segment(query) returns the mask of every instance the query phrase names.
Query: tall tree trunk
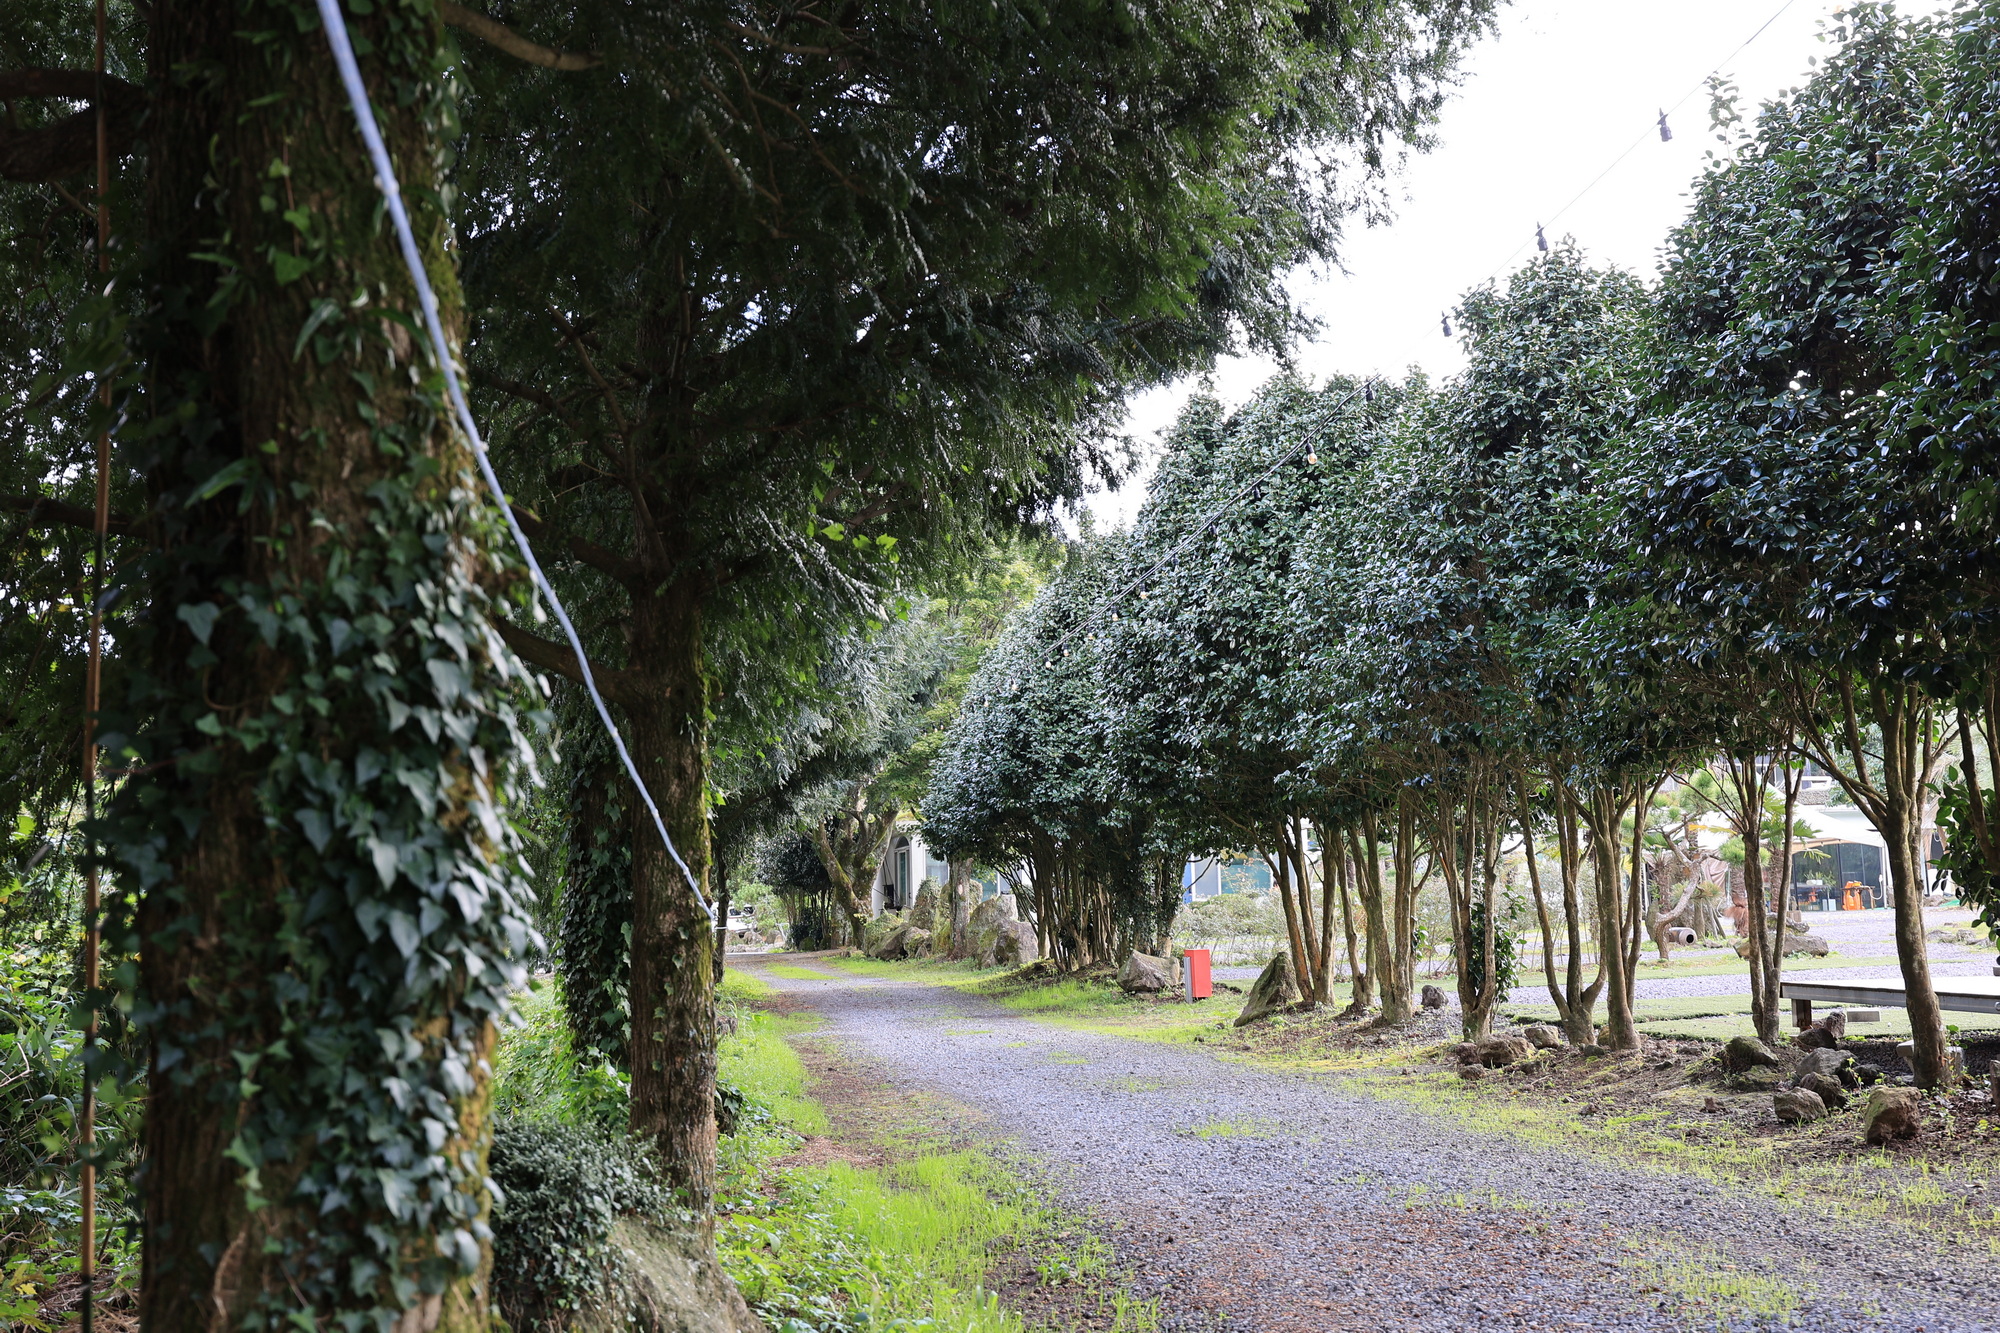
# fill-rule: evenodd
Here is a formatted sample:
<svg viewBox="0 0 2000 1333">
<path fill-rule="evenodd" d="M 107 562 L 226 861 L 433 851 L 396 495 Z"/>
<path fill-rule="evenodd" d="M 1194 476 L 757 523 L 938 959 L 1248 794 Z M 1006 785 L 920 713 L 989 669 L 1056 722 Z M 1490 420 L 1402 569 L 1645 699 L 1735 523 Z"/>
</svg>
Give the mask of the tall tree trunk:
<svg viewBox="0 0 2000 1333">
<path fill-rule="evenodd" d="M 1591 788 L 1586 798 L 1598 915 L 1598 942 L 1604 975 L 1607 1011 L 1603 1044 L 1617 1050 L 1636 1049 L 1638 1042 L 1633 1019 L 1633 979 L 1630 968 L 1627 937 L 1630 925 L 1622 867 L 1623 857 L 1622 819 L 1635 800 L 1633 789 L 1600 783 Z"/>
<path fill-rule="evenodd" d="M 119 448 L 148 485 L 143 637 L 133 642 L 131 713 L 105 719 L 137 756 L 100 829 L 131 915 L 114 920 L 111 943 L 138 963 L 135 1020 L 148 1042 L 140 1323 L 159 1332 L 274 1326 L 479 1330 L 486 1328 L 486 1058 L 516 967 L 508 940 L 527 926 L 505 810 L 517 746 L 505 700 L 518 678 L 486 626 L 491 569 L 464 450 L 449 437 L 430 362 L 406 331 L 418 306 L 322 30 L 291 5 L 157 0 L 151 9 L 147 249 L 129 344 L 146 391 L 125 401 L 139 422 Z M 446 114 L 436 19 L 412 9 L 357 15 L 355 42 L 451 329 L 459 318 L 435 189 Z"/>
<path fill-rule="evenodd" d="M 630 1128 L 656 1144 L 667 1181 L 707 1225 L 712 1225 L 716 1138 L 713 1106 L 715 1063 L 713 925 L 697 902 L 693 886 L 662 844 L 648 812 L 635 800 L 632 830 L 633 875 L 631 952 Z M 635 599 L 631 618 L 632 658 L 647 678 L 627 699 L 632 752 L 676 847 L 705 896 L 709 864 L 704 720 L 707 700 L 698 593 L 671 585 L 659 596 Z"/>
<path fill-rule="evenodd" d="M 1346 850 L 1347 831 L 1330 827 L 1322 836 L 1322 875 L 1330 881 L 1337 877 L 1350 982 L 1350 1000 L 1344 1014 L 1355 1017 L 1363 1016 L 1373 1005 L 1373 974 L 1364 963 L 1357 942 L 1350 882 L 1356 877 Z"/>
</svg>

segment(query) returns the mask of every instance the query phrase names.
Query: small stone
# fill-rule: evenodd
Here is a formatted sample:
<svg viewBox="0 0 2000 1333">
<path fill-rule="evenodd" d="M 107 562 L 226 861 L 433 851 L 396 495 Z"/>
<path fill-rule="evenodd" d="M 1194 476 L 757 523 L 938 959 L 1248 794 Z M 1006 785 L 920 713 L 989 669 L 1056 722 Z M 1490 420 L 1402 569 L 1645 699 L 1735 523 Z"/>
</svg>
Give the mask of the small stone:
<svg viewBox="0 0 2000 1333">
<path fill-rule="evenodd" d="M 1728 1076 L 1727 1082 L 1731 1088 L 1746 1092 L 1775 1092 L 1784 1080 L 1781 1070 L 1768 1066 L 1751 1066 Z"/>
<path fill-rule="evenodd" d="M 1816 1025 L 1824 1028 L 1837 1042 L 1845 1037 L 1848 1019 L 1847 1014 L 1841 1010 L 1832 1010 L 1819 1019 Z"/>
<path fill-rule="evenodd" d="M 1721 1056 L 1725 1069 L 1733 1073 L 1756 1067 L 1778 1068 L 1781 1061 L 1759 1040 L 1754 1036 L 1738 1035 L 1727 1043 Z"/>
<path fill-rule="evenodd" d="M 1915 1091 L 1899 1088 L 1878 1088 L 1871 1093 L 1862 1113 L 1866 1142 L 1872 1146 L 1880 1146 L 1893 1139 L 1908 1140 L 1919 1138 L 1921 1131 L 1920 1102 Z"/>
<path fill-rule="evenodd" d="M 1861 1062 L 1854 1066 L 1854 1070 L 1858 1083 L 1862 1086 L 1872 1086 L 1883 1082 L 1886 1072 L 1878 1065 L 1872 1062 Z"/>
<path fill-rule="evenodd" d="M 1169 989 L 1173 985 L 1172 966 L 1167 960 L 1135 952 L 1126 961 L 1117 976 L 1118 986 L 1127 993 L 1158 993 Z"/>
<path fill-rule="evenodd" d="M 1475 1060 L 1489 1068 L 1502 1068 L 1532 1057 L 1535 1048 L 1523 1037 L 1511 1034 L 1496 1034 L 1476 1043 Z"/>
<path fill-rule="evenodd" d="M 1702 1109 L 1704 1113 L 1713 1114 L 1722 1112 L 1725 1108 L 1721 1102 L 1713 1096 L 1706 1096 Z"/>
<path fill-rule="evenodd" d="M 1580 1054 L 1588 1058 L 1600 1057 L 1608 1054 L 1608 1048 L 1594 1043 L 1589 1043 L 1576 1048 Z"/>
<path fill-rule="evenodd" d="M 1448 1002 L 1442 990 L 1435 985 L 1427 984 L 1421 990 L 1421 1008 L 1432 1010 L 1444 1009 Z"/>
<path fill-rule="evenodd" d="M 1827 1109 L 1843 1109 L 1848 1102 L 1847 1092 L 1838 1079 L 1827 1074 L 1811 1072 L 1795 1080 L 1795 1087 L 1815 1093 Z"/>
<path fill-rule="evenodd" d="M 1794 1081 L 1802 1081 L 1806 1075 L 1816 1073 L 1837 1078 L 1854 1063 L 1853 1056 L 1847 1052 L 1829 1048 L 1808 1050 L 1794 1069 Z"/>
<path fill-rule="evenodd" d="M 1459 1069 L 1458 1074 L 1461 1079 L 1469 1081 L 1476 1081 L 1482 1078 L 1485 1072 L 1484 1068 L 1478 1065 L 1467 1065 Z"/>
<path fill-rule="evenodd" d="M 1564 1043 L 1561 1035 L 1555 1028 L 1541 1024 L 1532 1024 L 1523 1029 L 1521 1035 L 1537 1049 L 1557 1049 Z"/>
<path fill-rule="evenodd" d="M 1798 1123 L 1824 1117 L 1828 1111 L 1826 1105 L 1816 1093 L 1807 1089 L 1795 1088 L 1777 1091 L 1774 1095 L 1774 1109 L 1779 1121 L 1785 1123 Z"/>
</svg>

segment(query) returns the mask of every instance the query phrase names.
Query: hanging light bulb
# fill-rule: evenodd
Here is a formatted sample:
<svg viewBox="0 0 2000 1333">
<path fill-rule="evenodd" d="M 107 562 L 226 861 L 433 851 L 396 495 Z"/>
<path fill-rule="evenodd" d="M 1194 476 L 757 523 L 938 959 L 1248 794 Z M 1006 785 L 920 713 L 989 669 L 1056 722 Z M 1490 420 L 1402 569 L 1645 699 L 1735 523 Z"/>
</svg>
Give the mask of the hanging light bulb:
<svg viewBox="0 0 2000 1333">
<path fill-rule="evenodd" d="M 1550 249 L 1541 224 L 1537 222 L 1536 229 L 1536 240 L 1538 251 L 1545 253 Z"/>
<path fill-rule="evenodd" d="M 1307 461 L 1309 465 L 1317 465 L 1318 459 L 1316 451 L 1309 451 L 1307 455 Z"/>
<path fill-rule="evenodd" d="M 1365 382 L 1363 387 L 1364 401 L 1372 405 L 1375 399 L 1375 394 L 1373 380 Z"/>
<path fill-rule="evenodd" d="M 1663 143 L 1672 141 L 1673 133 L 1667 121 L 1667 114 L 1661 109 L 1658 119 L 1658 128 L 1660 139 Z"/>
</svg>

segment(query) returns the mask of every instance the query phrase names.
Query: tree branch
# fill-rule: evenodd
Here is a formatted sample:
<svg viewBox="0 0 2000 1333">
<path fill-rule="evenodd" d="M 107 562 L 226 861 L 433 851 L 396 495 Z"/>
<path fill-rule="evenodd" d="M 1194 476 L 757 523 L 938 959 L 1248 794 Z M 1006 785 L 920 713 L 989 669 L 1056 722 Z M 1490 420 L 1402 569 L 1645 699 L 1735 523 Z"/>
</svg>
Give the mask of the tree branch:
<svg viewBox="0 0 2000 1333">
<path fill-rule="evenodd" d="M 24 130 L 0 123 L 0 179 L 43 184 L 92 169 L 96 160 L 97 112 L 92 106 L 43 127 Z M 0 100 L 37 97 L 52 97 L 86 101 L 94 98 L 98 76 L 87 70 L 26 69 L 0 72 Z M 107 75 L 104 79 L 109 150 L 114 157 L 122 155 L 135 138 L 145 98 L 136 86 Z"/>
<path fill-rule="evenodd" d="M 587 70 L 603 64 L 601 55 L 566 52 L 543 46 L 528 40 L 494 19 L 449 0 L 439 0 L 437 8 L 441 18 L 448 25 L 469 33 L 508 54 L 527 63 L 560 71 L 570 72 Z"/>
<path fill-rule="evenodd" d="M 582 684 L 582 671 L 576 655 L 567 645 L 555 643 L 521 629 L 504 620 L 494 620 L 494 626 L 501 639 L 519 656 L 532 666 L 553 672 L 574 683 Z M 628 701 L 639 691 L 635 674 L 626 670 L 612 670 L 593 664 L 592 677 L 599 690 L 609 701 L 623 703 Z"/>
<path fill-rule="evenodd" d="M 41 496 L 22 496 L 0 495 L 0 511 L 24 513 L 30 523 L 46 526 L 59 524 L 95 531 L 94 510 Z M 130 530 L 130 522 L 125 517 L 113 514 L 108 518 L 107 533 L 123 534 Z"/>
<path fill-rule="evenodd" d="M 553 533 L 549 525 L 530 511 L 518 505 L 510 505 L 516 519 L 531 541 L 552 540 L 574 558 L 628 585 L 642 583 L 646 577 L 645 572 L 635 561 L 581 538 L 563 536 Z"/>
</svg>

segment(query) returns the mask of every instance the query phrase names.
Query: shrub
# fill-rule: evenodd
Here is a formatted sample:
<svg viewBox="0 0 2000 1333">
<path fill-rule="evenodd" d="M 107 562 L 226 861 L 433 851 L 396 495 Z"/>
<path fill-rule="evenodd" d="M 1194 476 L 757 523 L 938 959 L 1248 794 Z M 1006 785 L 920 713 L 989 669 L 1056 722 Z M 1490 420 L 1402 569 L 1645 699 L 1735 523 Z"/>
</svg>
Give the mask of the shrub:
<svg viewBox="0 0 2000 1333">
<path fill-rule="evenodd" d="M 593 1127 L 504 1117 L 496 1122 L 489 1172 L 501 1196 L 494 1213 L 494 1302 L 515 1333 L 543 1333 L 564 1328 L 577 1311 L 601 1300 L 621 1275 L 621 1255 L 612 1242 L 612 1225 L 623 1214 L 663 1217 L 672 1207 L 672 1200 L 635 1142 Z"/>
</svg>

